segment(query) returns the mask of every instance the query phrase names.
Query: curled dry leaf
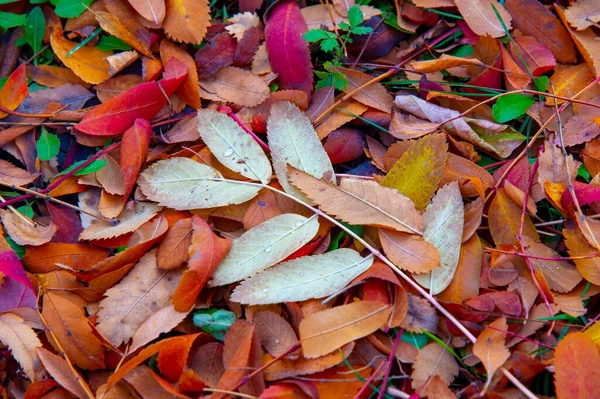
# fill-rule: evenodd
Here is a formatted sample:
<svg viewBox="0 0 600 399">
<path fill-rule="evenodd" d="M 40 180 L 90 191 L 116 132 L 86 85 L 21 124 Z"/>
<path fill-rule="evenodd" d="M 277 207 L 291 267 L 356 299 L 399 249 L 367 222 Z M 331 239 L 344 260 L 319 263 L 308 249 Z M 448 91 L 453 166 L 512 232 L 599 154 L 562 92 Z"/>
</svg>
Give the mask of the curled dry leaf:
<svg viewBox="0 0 600 399">
<path fill-rule="evenodd" d="M 126 209 L 119 215 L 119 221 L 116 225 L 99 220 L 92 222 L 88 227 L 84 229 L 80 236 L 80 240 L 96 240 L 117 237 L 135 230 L 154 217 L 162 208 L 153 203 L 147 202 L 138 202 L 134 210 Z"/>
<path fill-rule="evenodd" d="M 57 227 L 52 223 L 46 226 L 38 224 L 34 225 L 28 223 L 11 211 L 2 209 L 0 212 L 0 217 L 4 226 L 4 227 L 12 239 L 19 245 L 27 245 L 38 246 L 46 243 L 50 241 L 57 230 Z"/>
<path fill-rule="evenodd" d="M 373 256 L 362 258 L 358 252 L 350 249 L 344 248 L 323 254 L 303 257 L 278 264 L 246 280 L 232 293 L 231 300 L 252 305 L 301 301 L 314 298 L 323 298 L 340 291 L 356 277 L 368 269 L 373 264 Z"/>
<path fill-rule="evenodd" d="M 284 214 L 270 219 L 248 231 L 234 241 L 229 252 L 212 275 L 211 286 L 219 286 L 239 281 L 271 266 L 283 260 L 307 243 L 315 236 L 319 227 L 319 223 L 316 215 L 309 218 L 294 214 Z"/>
</svg>

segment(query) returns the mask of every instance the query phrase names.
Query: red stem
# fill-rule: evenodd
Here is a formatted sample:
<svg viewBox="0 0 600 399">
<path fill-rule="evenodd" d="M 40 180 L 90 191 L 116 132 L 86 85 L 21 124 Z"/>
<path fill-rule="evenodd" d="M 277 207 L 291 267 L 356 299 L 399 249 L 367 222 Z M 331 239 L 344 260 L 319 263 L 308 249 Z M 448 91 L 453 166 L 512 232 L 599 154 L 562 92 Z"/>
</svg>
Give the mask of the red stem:
<svg viewBox="0 0 600 399">
<path fill-rule="evenodd" d="M 119 143 L 114 143 L 109 146 L 104 148 L 70 171 L 57 179 L 54 182 L 44 189 L 37 191 L 41 194 L 46 194 L 57 187 L 69 178 L 82 169 L 91 163 L 105 154 L 121 146 L 121 142 L 117 142 Z M 23 201 L 27 199 L 35 197 L 35 194 L 25 194 L 20 196 L 6 201 L 0 204 L 0 208 L 3 208 L 18 202 Z"/>
<path fill-rule="evenodd" d="M 272 152 L 271 151 L 268 145 L 265 143 L 251 130 L 233 113 L 230 107 L 226 106 L 220 106 L 218 111 L 227 115 L 233 120 L 248 134 L 268 153 Z"/>
<path fill-rule="evenodd" d="M 299 349 L 302 345 L 300 343 L 296 343 L 283 353 L 275 358 L 269 362 L 260 367 L 242 379 L 231 391 L 235 391 L 250 381 L 251 377 L 252 378 L 284 357 Z"/>
<path fill-rule="evenodd" d="M 387 366 L 383 381 L 378 395 L 378 399 L 382 399 L 385 395 L 387 383 L 389 379 L 390 374 L 393 363 L 393 359 L 395 355 L 396 351 L 398 345 L 404 330 L 402 328 L 397 331 L 397 336 L 394 342 L 387 364 Z"/>
<path fill-rule="evenodd" d="M 370 384 L 376 375 L 386 363 L 384 359 L 376 369 L 366 381 L 359 391 L 355 396 L 354 399 L 360 399 L 361 396 Z"/>
</svg>

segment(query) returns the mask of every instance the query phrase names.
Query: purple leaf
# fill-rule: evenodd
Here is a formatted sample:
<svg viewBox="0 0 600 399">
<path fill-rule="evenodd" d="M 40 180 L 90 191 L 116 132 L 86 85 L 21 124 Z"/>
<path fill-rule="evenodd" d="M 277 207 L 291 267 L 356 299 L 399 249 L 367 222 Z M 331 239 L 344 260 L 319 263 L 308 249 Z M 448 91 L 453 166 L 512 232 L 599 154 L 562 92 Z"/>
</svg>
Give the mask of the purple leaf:
<svg viewBox="0 0 600 399">
<path fill-rule="evenodd" d="M 17 256 L 13 251 L 4 251 L 0 253 L 0 273 L 4 274 L 4 280 L 0 287 L 0 312 L 6 311 L 21 307 L 36 308 L 37 297 L 34 291 L 33 287 L 24 270 L 22 265 Z"/>
</svg>

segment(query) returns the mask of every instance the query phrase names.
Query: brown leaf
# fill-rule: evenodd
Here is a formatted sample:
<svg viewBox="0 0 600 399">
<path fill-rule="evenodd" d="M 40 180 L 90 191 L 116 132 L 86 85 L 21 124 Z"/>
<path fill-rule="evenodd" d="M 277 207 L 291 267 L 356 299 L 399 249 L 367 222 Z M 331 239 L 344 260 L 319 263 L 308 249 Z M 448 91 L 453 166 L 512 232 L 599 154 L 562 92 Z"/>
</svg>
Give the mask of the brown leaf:
<svg viewBox="0 0 600 399">
<path fill-rule="evenodd" d="M 211 388 L 215 389 L 225 370 L 223 363 L 223 344 L 219 342 L 211 342 L 200 347 L 192 358 L 189 363 L 189 367 L 196 372 L 199 377 Z"/>
<path fill-rule="evenodd" d="M 445 290 L 438 294 L 438 298 L 444 301 L 461 304 L 467 299 L 475 297 L 479 295 L 480 283 L 480 274 L 482 265 L 483 249 L 482 243 L 477 234 L 474 234 L 468 241 L 464 242 L 461 248 L 459 263 L 451 283 Z"/>
<path fill-rule="evenodd" d="M 69 300 L 53 292 L 49 292 L 44 295 L 43 308 L 42 313 L 48 328 L 47 335 L 48 339 L 57 351 L 63 349 L 70 360 L 76 365 L 83 369 L 94 370 L 104 368 L 104 349 L 102 343 L 93 332 L 88 320 L 85 316 L 83 309 Z M 54 341 L 55 337 L 60 346 Z M 48 331 L 52 331 L 51 335 Z"/>
<path fill-rule="evenodd" d="M 349 99 L 323 119 L 320 124 L 315 129 L 320 140 L 324 139 L 328 134 L 349 122 L 357 118 L 355 115 L 361 116 L 368 108 L 368 107 L 361 103 L 352 99 Z"/>
<path fill-rule="evenodd" d="M 165 0 L 128 0 L 129 4 L 144 18 L 157 24 L 161 24 L 165 17 L 166 11 Z"/>
<path fill-rule="evenodd" d="M 393 98 L 381 83 L 375 82 L 356 93 L 351 97 L 363 104 L 368 106 L 388 113 L 391 112 L 393 104 Z M 332 69 L 346 76 L 349 84 L 342 90 L 347 94 L 354 91 L 357 88 L 374 79 L 374 78 L 362 72 L 356 71 L 352 69 L 340 67 L 332 67 Z"/>
<path fill-rule="evenodd" d="M 438 375 L 434 375 L 429 381 L 423 391 L 426 395 L 428 397 L 432 399 L 456 399 L 457 397 L 453 391 L 442 380 Z"/>
<path fill-rule="evenodd" d="M 217 35 L 206 45 L 197 51 L 194 57 L 198 72 L 199 79 L 204 79 L 209 77 L 218 71 L 222 67 L 227 66 L 232 64 L 237 42 L 229 33 L 224 32 Z M 252 72 L 259 74 L 253 69 Z"/>
<path fill-rule="evenodd" d="M 479 65 L 482 63 L 479 60 L 471 58 L 463 58 L 450 55 L 446 54 L 442 54 L 440 58 L 433 60 L 429 60 L 414 62 L 411 64 L 411 68 L 418 72 L 423 73 L 428 73 L 441 71 L 452 67 L 475 64 L 475 65 Z"/>
<path fill-rule="evenodd" d="M 103 30 L 116 37 L 128 44 L 140 53 L 146 55 L 147 57 L 154 58 L 152 52 L 149 47 L 150 32 L 145 29 L 126 14 L 127 15 L 121 15 L 110 12 L 99 11 L 95 14 L 99 23 Z M 119 69 L 110 75 L 114 74 L 123 68 L 117 68 Z"/>
<path fill-rule="evenodd" d="M 300 170 L 293 168 L 289 168 L 288 175 L 290 182 L 318 204 L 322 210 L 331 214 L 351 224 L 364 224 L 393 229 L 397 231 L 412 233 L 419 233 L 422 228 L 422 217 L 416 210 L 413 203 L 407 198 L 393 189 L 381 186 L 376 182 L 362 179 L 346 178 L 342 179 L 340 186 L 336 186 L 316 178 Z"/>
<path fill-rule="evenodd" d="M 499 189 L 490 206 L 488 213 L 488 222 L 490 227 L 490 231 L 496 245 L 505 244 L 509 244 L 520 248 L 520 244 L 516 237 L 519 233 L 521 213 L 521 209 L 513 202 L 504 189 Z M 523 241 L 526 245 L 532 241 L 540 241 L 538 233 L 529 216 L 525 215 L 523 234 Z"/>
<path fill-rule="evenodd" d="M 555 382 L 557 397 L 559 399 L 582 399 L 587 398 L 591 399 L 600 396 L 600 385 L 596 384 L 600 377 L 600 356 L 598 352 L 598 348 L 591 338 L 585 334 L 580 332 L 573 332 L 562 339 L 556 347 L 554 360 L 555 368 Z"/>
<path fill-rule="evenodd" d="M 208 27 L 210 24 L 210 12 L 208 0 L 166 0 L 166 16 L 163 22 L 164 29 L 166 34 L 175 41 L 185 43 L 200 44 L 206 35 Z"/>
<path fill-rule="evenodd" d="M 561 260 L 554 260 L 540 259 L 533 257 L 529 259 L 533 268 L 542 272 L 548 283 L 549 287 L 553 290 L 564 293 L 570 291 L 581 281 L 582 277 L 578 270 L 573 265 Z M 525 249 L 525 253 L 539 257 L 546 258 L 556 258 L 560 259 L 560 255 L 544 244 L 537 242 L 533 242 Z"/>
<path fill-rule="evenodd" d="M 101 301 L 100 305 L 98 330 L 112 343 L 116 346 L 129 340 L 146 320 L 157 311 L 170 304 L 170 298 L 180 278 L 180 272 L 169 272 L 159 269 L 156 264 L 156 249 L 144 255 L 127 276 L 118 284 L 108 290 L 105 294 L 106 298 Z"/>
<path fill-rule="evenodd" d="M 589 244 L 584 235 L 579 228 L 571 223 L 564 225 L 563 232 L 566 240 L 565 243 L 571 256 L 576 257 L 591 255 L 596 254 L 597 250 L 593 246 Z M 575 259 L 574 262 L 578 270 L 585 279 L 595 285 L 600 285 L 600 257 L 595 256 L 581 259 Z"/>
<path fill-rule="evenodd" d="M 191 243 L 192 231 L 192 218 L 187 218 L 178 221 L 170 228 L 165 237 L 158 247 L 157 258 L 158 267 L 165 270 L 171 270 L 179 267 L 188 260 L 189 256 L 188 250 Z"/>
<path fill-rule="evenodd" d="M 38 246 L 46 243 L 50 241 L 57 230 L 56 226 L 51 221 L 49 225 L 45 226 L 38 224 L 35 227 L 28 223 L 11 211 L 2 209 L 0 212 L 0 217 L 4 226 L 4 227 L 12 239 L 19 245 L 27 245 Z"/>
<path fill-rule="evenodd" d="M 294 345 L 298 343 L 296 334 L 290 324 L 284 319 L 276 313 L 269 311 L 263 311 L 253 315 L 252 321 L 255 325 L 256 334 L 262 345 L 272 356 L 277 357 L 283 354 Z M 288 358 L 296 358 L 297 356 L 288 355 Z"/>
<path fill-rule="evenodd" d="M 200 80 L 200 87 L 208 92 L 216 95 L 226 101 L 240 105 L 250 107 L 258 105 L 268 98 L 270 93 L 269 88 L 264 80 L 248 71 L 233 67 L 227 66 L 219 69 L 217 73 L 208 78 Z"/>
<path fill-rule="evenodd" d="M 412 273 L 424 273 L 439 267 L 440 263 L 440 255 L 437 249 L 430 243 L 426 241 L 423 237 L 386 229 L 379 229 L 379 238 L 384 251 L 390 260 L 397 266 Z"/>
<path fill-rule="evenodd" d="M 129 353 L 133 353 L 138 349 L 159 337 L 160 334 L 169 332 L 182 322 L 188 314 L 187 312 L 177 312 L 171 304 L 161 309 L 154 313 L 147 319 L 143 322 L 133 336 L 133 340 L 130 348 L 129 349 Z"/>
<path fill-rule="evenodd" d="M 40 349 L 42 345 L 33 329 L 20 317 L 12 313 L 7 312 L 0 314 L 0 341 L 10 349 L 14 358 L 18 361 L 25 374 L 29 378 L 33 381 L 41 380 L 46 375 L 38 356 L 36 349 Z"/>
<path fill-rule="evenodd" d="M 37 173 L 32 174 L 27 171 L 16 166 L 9 162 L 4 160 L 0 160 L 0 181 L 9 185 L 21 186 L 26 185 L 34 181 L 40 175 Z"/>
<path fill-rule="evenodd" d="M 60 385 L 76 396 L 81 399 L 89 399 L 91 391 L 84 378 L 61 357 L 54 354 L 43 348 L 38 348 L 37 353 L 41 361 L 48 372 Z"/>
<path fill-rule="evenodd" d="M 413 366 L 413 372 L 411 376 L 412 380 L 411 384 L 414 389 L 419 389 L 425 385 L 431 377 L 438 376 L 446 385 L 450 385 L 459 372 L 458 364 L 454 358 L 443 346 L 436 342 L 432 342 L 419 351 L 415 362 Z"/>
<path fill-rule="evenodd" d="M 596 40 L 597 36 L 591 28 L 584 31 L 574 31 L 568 27 L 568 24 L 563 9 L 556 5 L 554 9 L 555 9 L 560 18 L 566 26 L 568 32 L 575 43 L 576 47 L 581 53 L 589 68 L 593 71 L 595 76 L 600 76 L 600 47 L 598 45 Z M 559 61 L 562 59 L 558 56 L 555 56 Z M 574 60 L 570 62 L 575 62 Z"/>
<path fill-rule="evenodd" d="M 103 103 L 108 101 L 122 93 L 142 83 L 143 81 L 141 75 L 125 74 L 107 80 L 95 86 L 97 97 Z"/>
<path fill-rule="evenodd" d="M 421 329 L 427 330 L 433 333 L 437 331 L 439 320 L 435 310 L 426 299 L 411 294 L 407 294 L 408 304 L 408 309 L 407 314 L 400 326 L 410 332 L 421 333 Z"/>
<path fill-rule="evenodd" d="M 529 35 L 535 37 L 539 42 L 543 44 L 553 53 L 557 60 L 563 63 L 572 63 L 576 62 L 577 55 L 574 49 L 573 44 L 567 32 L 556 17 L 537 0 L 507 0 L 505 3 L 505 9 L 513 16 L 513 27 L 520 30 L 525 35 Z"/>
<path fill-rule="evenodd" d="M 28 65 L 27 70 L 27 77 L 40 85 L 51 87 L 59 87 L 65 84 L 76 84 L 88 88 L 90 85 L 85 82 L 69 69 L 65 68 L 47 65 Z"/>
<path fill-rule="evenodd" d="M 392 310 L 390 306 L 378 302 L 360 301 L 311 314 L 303 319 L 300 324 L 300 337 L 304 356 L 308 358 L 317 358 L 333 351 L 350 342 L 374 332 L 386 323 Z"/>
<path fill-rule="evenodd" d="M 548 182 L 568 185 L 571 181 L 576 179 L 577 171 L 581 163 L 574 160 L 572 155 L 568 154 L 563 154 L 561 148 L 548 141 L 546 141 L 544 145 L 544 151 L 539 154 L 538 160 L 539 164 L 538 173 L 538 181 L 543 186 L 547 180 Z"/>
<path fill-rule="evenodd" d="M 132 385 L 139 394 L 144 398 L 155 398 L 159 399 L 174 398 L 186 399 L 189 397 L 180 393 L 167 382 L 155 373 L 147 366 L 139 366 L 134 369 L 124 376 L 125 381 Z"/>
<path fill-rule="evenodd" d="M 487 372 L 487 381 L 485 390 L 492 380 L 494 374 L 506 361 L 510 356 L 510 351 L 505 347 L 505 343 L 507 327 L 507 323 L 505 318 L 498 318 L 493 322 L 478 336 L 473 348 L 473 354 L 481 360 Z"/>
<path fill-rule="evenodd" d="M 455 0 L 455 3 L 461 15 L 469 27 L 479 36 L 484 36 L 488 35 L 495 38 L 506 36 L 504 25 L 510 31 L 512 18 L 510 14 L 506 11 L 502 5 L 495 0 Z M 498 14 L 503 21 L 499 21 Z"/>
</svg>

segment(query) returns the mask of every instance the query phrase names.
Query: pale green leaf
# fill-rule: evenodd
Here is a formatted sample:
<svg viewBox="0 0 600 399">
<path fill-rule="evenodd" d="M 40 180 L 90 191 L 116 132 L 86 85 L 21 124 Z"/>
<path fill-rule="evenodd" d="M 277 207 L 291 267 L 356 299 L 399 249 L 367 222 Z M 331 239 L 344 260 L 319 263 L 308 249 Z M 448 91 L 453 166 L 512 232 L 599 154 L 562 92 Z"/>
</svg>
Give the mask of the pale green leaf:
<svg viewBox="0 0 600 399">
<path fill-rule="evenodd" d="M 212 275 L 211 286 L 219 286 L 234 283 L 263 270 L 280 262 L 310 241 L 318 231 L 319 225 L 316 215 L 308 218 L 295 214 L 283 214 L 272 218 L 247 231 L 233 242 L 231 249 Z"/>
<path fill-rule="evenodd" d="M 275 102 L 271 107 L 267 127 L 269 144 L 272 151 L 273 166 L 279 182 L 285 191 L 305 201 L 306 197 L 302 194 L 288 182 L 287 171 L 287 164 L 292 166 L 320 179 L 322 178 L 327 181 L 334 182 L 335 176 L 332 164 L 308 117 L 293 104 L 287 101 Z"/>
<path fill-rule="evenodd" d="M 262 272 L 244 281 L 236 288 L 231 297 L 233 301 L 253 305 L 302 301 L 313 298 L 322 298 L 333 294 L 341 290 L 356 277 L 368 269 L 373 263 L 373 255 L 364 258 L 355 250 L 344 248 L 323 254 L 312 256 L 307 256 L 281 263 Z"/>
<path fill-rule="evenodd" d="M 142 191 L 150 200 L 159 202 L 161 205 L 180 210 L 198 209 L 224 206 L 243 203 L 256 196 L 261 187 L 257 185 L 251 185 L 240 182 L 224 179 L 216 169 L 188 158 L 179 157 L 157 162 L 145 170 L 140 176 L 138 183 Z"/>
<path fill-rule="evenodd" d="M 448 154 L 448 147 L 444 135 L 440 134 L 432 134 L 414 141 L 411 145 L 395 164 L 382 181 L 381 185 L 387 187 L 394 188 L 414 202 L 416 208 L 422 212 L 426 208 L 434 194 L 442 178 Z"/>
<path fill-rule="evenodd" d="M 241 128 L 238 124 L 225 114 L 213 110 L 201 109 L 198 113 L 198 130 L 201 138 L 218 160 L 228 168 L 252 180 L 259 180 L 265 184 L 269 182 L 272 172 L 270 163 L 262 149 L 254 139 Z"/>
<path fill-rule="evenodd" d="M 424 213 L 424 238 L 436 247 L 440 255 L 440 267 L 423 274 L 412 274 L 415 280 L 424 287 L 430 289 L 432 295 L 438 294 L 446 288 L 451 282 L 458 265 L 461 245 L 464 221 L 464 206 L 457 182 L 452 182 L 439 190 Z"/>
<path fill-rule="evenodd" d="M 86 228 L 82 232 L 79 238 L 82 240 L 93 240 L 110 238 L 115 237 L 134 231 L 146 222 L 153 218 L 162 208 L 156 204 L 148 202 L 137 202 L 134 210 L 125 209 L 119 217 L 119 222 L 115 225 L 99 220 L 95 220 Z"/>
</svg>

